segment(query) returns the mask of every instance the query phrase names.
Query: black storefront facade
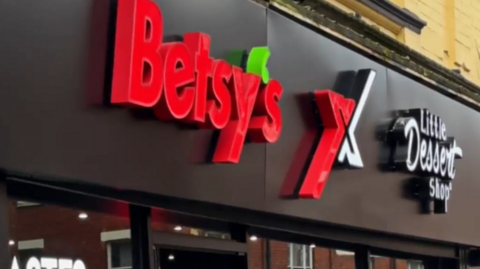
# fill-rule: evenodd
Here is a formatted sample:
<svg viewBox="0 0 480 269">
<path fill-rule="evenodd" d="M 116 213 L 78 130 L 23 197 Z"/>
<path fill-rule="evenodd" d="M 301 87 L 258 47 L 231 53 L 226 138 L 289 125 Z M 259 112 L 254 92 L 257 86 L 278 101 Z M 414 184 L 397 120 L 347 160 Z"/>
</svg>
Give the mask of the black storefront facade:
<svg viewBox="0 0 480 269">
<path fill-rule="evenodd" d="M 132 108 L 124 105 L 113 89 L 129 89 L 128 74 L 141 73 L 144 87 L 153 81 L 156 64 L 150 62 L 152 69 L 129 69 L 128 23 L 118 24 L 121 16 L 127 23 L 132 10 L 148 13 L 144 39 L 150 43 L 158 32 L 158 20 L 145 5 L 134 10 L 133 1 L 47 1 L 0 3 L 0 71 L 0 166 L 3 170 L 0 236 L 10 246 L 0 249 L 1 264 L 10 268 L 139 268 L 168 267 L 168 262 L 197 257 L 184 254 L 195 248 L 240 254 L 223 264 L 214 264 L 210 267 L 272 268 L 417 268 L 393 260 L 398 259 L 421 261 L 425 268 L 467 268 L 467 259 L 474 265 L 480 236 L 477 230 L 480 214 L 475 208 L 478 196 L 476 155 L 480 133 L 474 128 L 480 120 L 477 111 L 441 93 L 433 86 L 417 82 L 400 69 L 368 58 L 332 37 L 309 29 L 275 8 L 244 0 L 219 1 L 157 0 L 153 5 L 161 10 L 164 42 L 182 42 L 182 34 L 200 31 L 210 36 L 210 58 L 235 60 L 248 73 L 266 72 L 253 58 L 249 71 L 248 57 L 237 51 L 268 47 L 271 54 L 268 63 L 269 77 L 278 81 L 283 91 L 269 93 L 263 83 L 256 98 L 246 99 L 259 123 L 247 132 L 248 136 L 239 155 L 226 150 L 217 163 L 210 162 L 215 147 L 232 145 L 221 140 L 222 133 L 176 120 L 158 120 L 160 113 L 172 117 L 173 111 Z M 303 255 L 303 267 L 293 264 L 292 244 L 275 245 L 274 241 L 301 244 L 310 248 L 341 249 L 324 255 L 318 250 Z M 115 245 L 109 243 L 112 238 L 130 241 L 131 260 L 128 266 L 113 258 Z M 205 98 L 213 111 L 221 98 L 209 92 Z M 85 258 L 95 252 L 108 254 L 108 259 Z M 275 246 L 286 251 L 281 262 L 276 259 Z M 245 117 L 231 112 L 227 125 Z M 335 262 L 333 255 L 348 257 L 349 262 Z M 232 96 L 239 87 L 224 83 Z M 388 267 L 374 262 L 388 256 Z M 232 111 L 239 107 L 239 100 L 232 97 Z M 84 226 L 65 222 L 67 215 Z M 164 72 L 164 83 L 169 80 L 173 73 Z M 281 111 L 281 123 L 275 116 L 276 107 Z M 238 75 L 245 84 L 256 83 Z M 219 256 L 202 256 L 212 260 L 220 260 Z M 125 13 L 117 13 L 125 2 Z M 87 245 L 95 240 L 97 249 Z M 119 219 L 110 221 L 104 215 Z M 54 231 L 63 234 L 56 239 Z"/>
</svg>

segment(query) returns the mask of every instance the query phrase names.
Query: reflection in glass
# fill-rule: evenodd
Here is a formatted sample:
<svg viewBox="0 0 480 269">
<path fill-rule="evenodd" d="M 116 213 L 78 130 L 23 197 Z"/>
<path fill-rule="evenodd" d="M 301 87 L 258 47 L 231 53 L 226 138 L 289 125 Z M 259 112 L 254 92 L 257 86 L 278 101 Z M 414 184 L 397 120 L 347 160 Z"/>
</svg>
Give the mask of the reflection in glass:
<svg viewBox="0 0 480 269">
<path fill-rule="evenodd" d="M 373 269 L 383 269 L 387 268 L 406 269 L 424 269 L 424 266 L 422 261 L 416 260 L 396 259 L 398 258 L 387 257 L 372 255 L 370 258 L 370 268 Z"/>
<path fill-rule="evenodd" d="M 10 241 L 8 245 L 18 262 L 18 269 L 26 269 L 26 264 L 32 257 L 41 262 L 42 257 L 69 259 L 73 262 L 80 259 L 87 269 L 132 269 L 132 262 L 128 213 L 113 215 L 99 213 L 51 205 L 9 200 Z M 246 243 L 248 247 L 248 268 L 245 264 L 245 269 L 355 269 L 355 256 L 354 252 L 304 244 L 278 241 L 257 237 L 255 241 L 250 238 Z M 229 233 L 184 226 L 153 219 L 151 225 L 152 230 L 161 232 L 176 233 L 193 237 L 207 237 L 220 240 L 232 240 Z M 404 260 L 387 257 L 371 256 L 370 263 L 370 269 L 424 269 L 423 261 L 411 260 Z M 157 258 L 164 257 L 165 264 L 179 264 L 191 261 L 179 260 L 182 256 L 208 260 L 210 256 L 203 252 L 188 253 L 188 251 L 169 250 L 164 247 Z M 236 259 L 244 254 L 234 253 L 237 257 L 233 258 L 226 255 L 220 256 L 225 259 L 225 263 Z M 200 263 L 198 259 L 191 267 L 185 269 L 192 269 Z"/>
<path fill-rule="evenodd" d="M 227 240 L 231 240 L 230 234 L 225 232 L 213 231 L 197 228 L 177 225 L 169 223 L 166 223 L 155 218 L 153 218 L 151 225 L 152 231 L 162 232 L 177 233 L 187 235 L 206 237 Z"/>
<path fill-rule="evenodd" d="M 132 264 L 131 247 L 130 241 L 114 241 L 110 243 L 109 244 L 110 257 L 111 263 L 109 269 L 127 269 L 132 268 Z"/>
<path fill-rule="evenodd" d="M 47 266 L 62 267 L 67 268 L 106 269 L 118 267 L 131 267 L 130 250 L 125 248 L 130 237 L 129 229 L 130 223 L 128 216 L 128 206 L 123 204 L 118 207 L 118 215 L 94 212 L 54 205 L 37 203 L 26 201 L 9 200 L 9 213 L 10 241 L 9 246 L 13 261 L 18 262 L 13 267 L 18 265 L 18 269 L 27 269 L 27 263 L 43 268 Z M 117 208 L 111 208 L 116 212 Z M 116 242 L 125 242 L 119 244 Z"/>
<path fill-rule="evenodd" d="M 297 269 L 355 269 L 355 256 L 354 252 L 327 248 L 319 246 L 309 245 L 290 243 L 272 240 L 269 240 L 270 258 L 270 269 L 282 269 L 286 268 Z M 249 247 L 249 255 L 253 254 L 253 248 Z M 260 269 L 255 267 L 250 266 L 249 269 Z M 249 264 L 257 264 L 256 262 L 252 262 Z M 257 257 L 257 254 L 252 256 Z"/>
<path fill-rule="evenodd" d="M 408 263 L 408 269 L 424 269 L 424 266 L 422 261 L 414 260 L 409 260 Z"/>
<path fill-rule="evenodd" d="M 290 243 L 289 245 L 288 243 L 289 249 L 289 268 L 294 269 L 298 268 L 303 269 L 308 269 L 312 268 L 312 254 L 313 250 L 310 246 Z"/>
</svg>

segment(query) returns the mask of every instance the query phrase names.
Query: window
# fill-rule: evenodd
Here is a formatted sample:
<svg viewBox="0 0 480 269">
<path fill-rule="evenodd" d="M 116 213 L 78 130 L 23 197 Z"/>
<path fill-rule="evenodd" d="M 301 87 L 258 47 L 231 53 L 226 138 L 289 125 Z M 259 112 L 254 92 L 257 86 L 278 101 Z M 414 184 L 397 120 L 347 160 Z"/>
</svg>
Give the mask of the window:
<svg viewBox="0 0 480 269">
<path fill-rule="evenodd" d="M 12 268 L 26 269 L 29 260 L 37 266 L 34 268 L 47 268 L 49 263 L 60 262 L 66 263 L 66 268 L 87 269 L 131 268 L 131 255 L 124 244 L 112 246 L 110 241 L 102 240 L 102 235 L 107 232 L 128 230 L 130 225 L 128 214 L 128 208 L 125 204 L 109 202 L 108 213 L 101 211 L 88 211 L 70 206 L 54 205 L 47 203 L 31 203 L 31 201 L 9 199 L 9 216 L 10 232 L 9 245 L 12 261 Z M 117 240 L 111 241 L 120 243 L 129 239 L 118 239 L 124 233 L 117 233 Z M 99 199 L 99 202 L 106 202 Z"/>
<path fill-rule="evenodd" d="M 408 269 L 424 269 L 423 263 L 422 261 L 410 260 L 408 262 Z"/>
<path fill-rule="evenodd" d="M 166 223 L 164 219 L 160 210 L 154 209 L 152 212 L 152 216 L 151 227 L 152 231 L 157 232 L 161 232 L 174 233 L 193 236 L 205 237 L 214 238 L 218 239 L 231 240 L 231 235 L 227 232 L 223 232 L 207 230 L 199 228 L 177 225 L 178 224 Z"/>
<path fill-rule="evenodd" d="M 19 264 L 24 265 L 26 264 L 29 258 L 34 257 L 39 258 L 43 256 L 44 240 L 42 239 L 38 239 L 34 240 L 20 241 L 16 242 L 17 246 L 18 254 L 17 256 Z"/>
<path fill-rule="evenodd" d="M 313 264 L 313 248 L 309 246 L 305 245 L 296 244 L 290 243 L 289 246 L 289 257 L 288 268 L 293 269 L 311 269 Z"/>
<path fill-rule="evenodd" d="M 26 265 L 29 258 L 34 257 L 39 258 L 43 256 L 42 253 L 42 249 L 28 249 L 24 250 L 18 250 L 18 260 L 19 264 L 24 265 Z"/>
<path fill-rule="evenodd" d="M 370 258 L 371 269 L 397 268 L 416 269 L 424 269 L 424 266 L 422 261 L 418 260 L 400 259 L 392 257 L 385 257 L 381 256 L 371 255 Z"/>
<path fill-rule="evenodd" d="M 107 248 L 109 260 L 109 264 L 108 269 L 131 269 L 132 265 L 131 246 L 130 241 L 113 241 L 109 243 Z"/>
<path fill-rule="evenodd" d="M 270 265 L 269 269 L 355 269 L 355 253 L 350 251 L 333 248 L 324 247 L 320 245 L 291 243 L 289 242 L 273 240 L 268 240 L 268 248 L 270 260 Z M 262 261 L 262 256 L 256 253 L 263 253 L 262 246 L 260 243 L 262 241 L 253 242 L 255 243 L 250 242 L 249 253 L 249 258 L 255 259 L 250 262 L 249 269 L 261 269 L 264 264 Z M 305 238 L 305 243 L 311 241 Z M 301 238 L 296 239 L 301 241 Z M 407 269 L 406 267 L 401 269 Z"/>
</svg>

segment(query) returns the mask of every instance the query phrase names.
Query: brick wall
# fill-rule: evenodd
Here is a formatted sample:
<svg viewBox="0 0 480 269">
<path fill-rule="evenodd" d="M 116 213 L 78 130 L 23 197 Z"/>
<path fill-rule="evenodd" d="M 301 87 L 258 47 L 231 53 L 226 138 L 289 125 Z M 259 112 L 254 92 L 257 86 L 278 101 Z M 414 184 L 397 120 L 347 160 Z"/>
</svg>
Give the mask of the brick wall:
<svg viewBox="0 0 480 269">
<path fill-rule="evenodd" d="M 88 212 L 88 220 L 82 220 L 78 218 L 80 211 L 53 206 L 40 206 L 17 208 L 15 203 L 11 203 L 9 207 L 10 229 L 11 238 L 17 242 L 25 240 L 44 239 L 44 248 L 41 255 L 48 256 L 70 258 L 81 258 L 89 269 L 104 269 L 108 268 L 107 253 L 107 245 L 100 240 L 100 233 L 107 231 L 129 229 L 129 223 L 128 219 L 103 214 Z M 313 269 L 354 269 L 354 255 L 339 255 L 335 250 L 319 247 L 313 249 Z M 270 240 L 271 260 L 271 269 L 288 269 L 289 259 L 288 243 Z M 254 242 L 250 242 L 248 247 L 249 269 L 265 269 L 265 245 L 263 239 Z M 374 269 L 406 269 L 406 263 L 396 262 L 397 267 L 391 267 L 395 261 L 387 258 L 375 258 Z M 154 221 L 154 230 L 165 230 L 172 231 L 174 226 Z M 197 233 L 197 230 L 183 229 L 180 233 Z M 11 247 L 14 254 L 18 254 L 17 245 Z"/>
</svg>

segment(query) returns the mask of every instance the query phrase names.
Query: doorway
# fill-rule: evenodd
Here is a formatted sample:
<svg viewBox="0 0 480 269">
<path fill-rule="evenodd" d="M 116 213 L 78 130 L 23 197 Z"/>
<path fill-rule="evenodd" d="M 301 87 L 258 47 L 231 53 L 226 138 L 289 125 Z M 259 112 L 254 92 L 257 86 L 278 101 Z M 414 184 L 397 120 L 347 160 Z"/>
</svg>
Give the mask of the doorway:
<svg viewBox="0 0 480 269">
<path fill-rule="evenodd" d="M 248 269 L 248 260 L 247 258 L 248 248 L 247 244 L 231 240 L 219 239 L 215 237 L 203 236 L 197 236 L 167 232 L 152 232 L 152 241 L 154 245 L 155 253 L 155 269 Z"/>
<path fill-rule="evenodd" d="M 159 266 L 156 268 L 165 269 L 244 269 L 248 268 L 246 254 L 242 253 L 217 251 L 207 251 L 200 249 L 177 248 L 157 247 L 157 261 Z"/>
</svg>

